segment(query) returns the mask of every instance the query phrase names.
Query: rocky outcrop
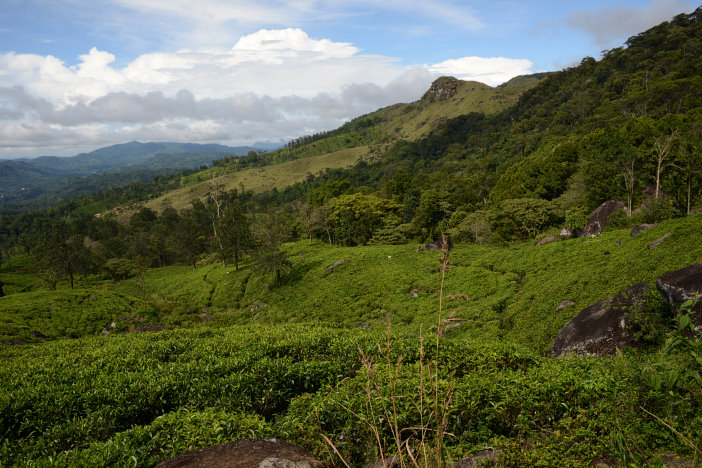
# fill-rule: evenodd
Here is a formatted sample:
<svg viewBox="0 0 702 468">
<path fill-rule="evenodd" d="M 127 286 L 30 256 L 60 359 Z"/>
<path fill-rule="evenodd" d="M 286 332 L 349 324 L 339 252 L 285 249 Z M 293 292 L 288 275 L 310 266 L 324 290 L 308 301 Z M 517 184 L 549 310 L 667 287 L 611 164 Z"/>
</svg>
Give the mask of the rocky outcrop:
<svg viewBox="0 0 702 468">
<path fill-rule="evenodd" d="M 556 236 L 549 236 L 542 239 L 535 244 L 533 245 L 538 246 L 540 246 L 554 241 L 558 239 L 557 238 Z"/>
<path fill-rule="evenodd" d="M 561 302 L 560 302 L 557 307 L 557 310 L 562 310 L 575 304 L 576 303 L 570 300 L 565 300 Z"/>
<path fill-rule="evenodd" d="M 448 100 L 456 94 L 462 82 L 462 81 L 450 76 L 445 76 L 439 78 L 434 81 L 428 91 L 423 95 L 422 100 L 423 103 L 429 104 L 433 102 Z"/>
<path fill-rule="evenodd" d="M 617 349 L 625 348 L 633 343 L 633 331 L 629 325 L 628 316 L 629 311 L 643 304 L 646 294 L 650 288 L 646 283 L 638 283 L 612 298 L 600 301 L 585 308 L 560 330 L 549 352 L 556 357 L 567 354 L 592 355 L 610 355 L 615 353 Z"/>
<path fill-rule="evenodd" d="M 656 281 L 656 287 L 660 292 L 665 302 L 670 305 L 674 315 L 679 315 L 681 305 L 689 300 L 696 301 L 691 312 L 691 318 L 698 332 L 702 332 L 702 264 L 694 264 L 687 267 L 661 275 Z"/>
<path fill-rule="evenodd" d="M 338 260 L 330 266 L 326 267 L 325 271 L 328 273 L 329 273 L 337 267 L 345 263 L 345 259 L 342 259 Z"/>
<path fill-rule="evenodd" d="M 572 229 L 568 226 L 564 226 L 559 233 L 559 236 L 568 238 L 573 237 L 573 233 Z"/>
<path fill-rule="evenodd" d="M 218 445 L 185 453 L 161 462 L 155 467 L 160 468 L 207 468 L 212 467 L 245 468 L 332 468 L 329 463 L 319 461 L 311 453 L 304 449 L 279 439 L 246 439 L 238 442 Z"/>
<path fill-rule="evenodd" d="M 605 202 L 592 212 L 585 227 L 579 237 L 591 237 L 600 235 L 607 224 L 610 216 L 616 212 L 624 208 L 625 206 L 623 202 L 619 200 L 610 200 Z"/>
<path fill-rule="evenodd" d="M 640 233 L 644 231 L 652 228 L 656 226 L 655 224 L 641 224 L 641 225 L 634 227 L 630 232 L 630 238 L 632 238 Z"/>
<path fill-rule="evenodd" d="M 494 466 L 498 459 L 503 454 L 502 450 L 489 449 L 478 452 L 474 455 L 457 461 L 453 466 L 453 468 L 469 468 L 487 466 Z"/>
<path fill-rule="evenodd" d="M 651 249 L 652 249 L 659 245 L 668 238 L 671 234 L 670 232 L 669 232 L 665 234 L 660 238 L 655 241 L 648 244 L 648 248 Z"/>
</svg>

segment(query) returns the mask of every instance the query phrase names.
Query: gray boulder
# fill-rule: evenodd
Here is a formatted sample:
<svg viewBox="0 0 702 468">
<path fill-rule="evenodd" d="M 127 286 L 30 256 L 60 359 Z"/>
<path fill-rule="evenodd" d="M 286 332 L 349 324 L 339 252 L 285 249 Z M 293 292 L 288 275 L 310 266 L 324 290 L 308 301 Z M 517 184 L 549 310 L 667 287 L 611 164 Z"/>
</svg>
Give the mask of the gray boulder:
<svg viewBox="0 0 702 468">
<path fill-rule="evenodd" d="M 549 236 L 542 239 L 535 244 L 533 245 L 538 246 L 543 245 L 554 241 L 558 239 L 557 238 L 556 236 Z"/>
<path fill-rule="evenodd" d="M 641 224 L 641 225 L 634 227 L 630 232 L 630 237 L 632 238 L 642 232 L 652 228 L 656 226 L 656 224 Z"/>
<path fill-rule="evenodd" d="M 619 349 L 625 348 L 633 343 L 634 332 L 629 325 L 628 316 L 629 311 L 642 305 L 650 288 L 646 283 L 638 283 L 612 298 L 597 302 L 587 307 L 580 312 L 560 330 L 550 350 L 550 355 L 559 356 L 568 354 L 591 355 L 612 355 Z"/>
<path fill-rule="evenodd" d="M 702 264 L 694 264 L 687 267 L 667 273 L 659 277 L 656 281 L 656 287 L 660 292 L 665 302 L 670 305 L 674 315 L 680 315 L 680 306 L 688 300 L 696 301 L 690 315 L 693 322 L 698 332 L 702 332 Z"/>
<path fill-rule="evenodd" d="M 610 200 L 605 202 L 592 212 L 585 227 L 579 237 L 593 237 L 601 234 L 608 223 L 608 220 L 611 215 L 625 207 L 624 203 L 619 200 Z"/>
<path fill-rule="evenodd" d="M 453 468 L 469 468 L 485 466 L 494 466 L 498 459 L 504 452 L 501 450 L 488 449 L 488 450 L 479 451 L 474 455 L 457 461 L 453 466 Z"/>
<path fill-rule="evenodd" d="M 342 259 L 338 260 L 331 265 L 325 268 L 325 270 L 328 274 L 329 273 L 337 267 L 345 263 L 345 259 Z"/>
</svg>

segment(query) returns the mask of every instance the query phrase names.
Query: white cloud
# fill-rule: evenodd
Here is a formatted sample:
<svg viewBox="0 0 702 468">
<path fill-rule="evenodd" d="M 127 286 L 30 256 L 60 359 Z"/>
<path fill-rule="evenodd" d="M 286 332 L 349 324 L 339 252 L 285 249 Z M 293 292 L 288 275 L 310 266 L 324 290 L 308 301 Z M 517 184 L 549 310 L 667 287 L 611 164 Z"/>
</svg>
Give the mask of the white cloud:
<svg viewBox="0 0 702 468">
<path fill-rule="evenodd" d="M 469 80 L 478 81 L 493 86 L 500 84 L 516 76 L 533 73 L 532 69 L 533 63 L 525 59 L 514 59 L 501 57 L 493 58 L 473 57 L 446 60 L 439 63 L 427 66 L 432 73 L 440 75 L 450 75 L 463 80 Z"/>
<path fill-rule="evenodd" d="M 684 0 L 654 0 L 646 7 L 630 7 L 622 3 L 612 7 L 606 7 L 597 11 L 578 11 L 573 13 L 568 17 L 567 21 L 570 26 L 583 31 L 590 35 L 598 46 L 603 47 L 610 46 L 614 41 L 634 35 L 664 21 L 670 20 L 674 16 L 685 11 L 693 11 L 694 5 Z"/>
<path fill-rule="evenodd" d="M 438 75 L 448 74 L 463 79 L 472 79 L 494 85 L 530 71 L 531 61 L 514 59 L 467 57 L 431 65 L 408 67 L 389 57 L 363 54 L 353 44 L 310 38 L 302 29 L 262 30 L 240 38 L 232 48 L 187 50 L 144 54 L 122 68 L 115 66 L 116 56 L 94 48 L 79 57 L 79 63 L 71 67 L 53 56 L 8 53 L 0 55 L 0 158 L 25 153 L 46 153 L 45 147 L 57 153 L 86 144 L 103 145 L 132 140 L 216 141 L 227 144 L 241 144 L 255 141 L 289 139 L 307 133 L 335 128 L 348 119 L 397 102 L 408 102 L 418 99 Z"/>
</svg>

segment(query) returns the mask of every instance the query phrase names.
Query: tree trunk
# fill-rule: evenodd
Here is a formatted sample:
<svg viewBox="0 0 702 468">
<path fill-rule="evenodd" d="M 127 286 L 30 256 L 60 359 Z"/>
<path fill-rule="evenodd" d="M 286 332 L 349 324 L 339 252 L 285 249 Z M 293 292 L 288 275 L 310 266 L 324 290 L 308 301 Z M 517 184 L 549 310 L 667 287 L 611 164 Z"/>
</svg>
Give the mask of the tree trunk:
<svg viewBox="0 0 702 468">
<path fill-rule="evenodd" d="M 660 159 L 659 159 L 657 168 L 656 179 L 655 199 L 658 200 L 659 196 L 660 179 L 661 169 L 661 164 L 662 160 Z"/>
<path fill-rule="evenodd" d="M 281 270 L 277 269 L 276 272 L 277 285 L 280 287 L 281 286 L 280 271 Z"/>
<path fill-rule="evenodd" d="M 74 288 L 74 276 L 72 271 L 69 272 L 70 282 L 70 287 L 72 291 Z"/>
</svg>

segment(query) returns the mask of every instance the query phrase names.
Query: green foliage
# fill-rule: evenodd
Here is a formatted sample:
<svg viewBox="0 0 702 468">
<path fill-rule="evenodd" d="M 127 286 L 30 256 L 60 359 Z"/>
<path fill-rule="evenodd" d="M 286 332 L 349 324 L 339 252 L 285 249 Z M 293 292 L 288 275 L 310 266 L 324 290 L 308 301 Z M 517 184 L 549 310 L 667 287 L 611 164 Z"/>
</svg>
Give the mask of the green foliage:
<svg viewBox="0 0 702 468">
<path fill-rule="evenodd" d="M 551 222 L 552 216 L 552 205 L 547 200 L 532 198 L 523 198 L 521 199 L 511 199 L 503 201 L 501 205 L 501 209 L 507 221 L 513 227 L 515 234 L 518 238 L 528 237 L 533 238 L 545 228 Z"/>
<path fill-rule="evenodd" d="M 133 276 L 134 276 L 136 267 L 133 261 L 128 259 L 116 258 L 108 259 L 103 267 L 106 274 L 109 278 L 115 281 L 125 280 Z"/>
<path fill-rule="evenodd" d="M 39 342 L 42 334 L 46 339 L 76 338 L 96 334 L 120 316 L 132 316 L 138 308 L 138 302 L 134 298 L 115 293 L 81 289 L 74 290 L 40 291 L 12 294 L 0 298 L 0 343 L 5 344 L 18 341 L 30 343 Z M 36 336 L 33 332 L 40 332 L 40 336 Z"/>
<path fill-rule="evenodd" d="M 480 245 L 489 242 L 492 231 L 491 224 L 485 212 L 474 212 L 465 216 L 459 224 L 448 231 L 453 241 L 457 242 L 470 241 Z"/>
</svg>

